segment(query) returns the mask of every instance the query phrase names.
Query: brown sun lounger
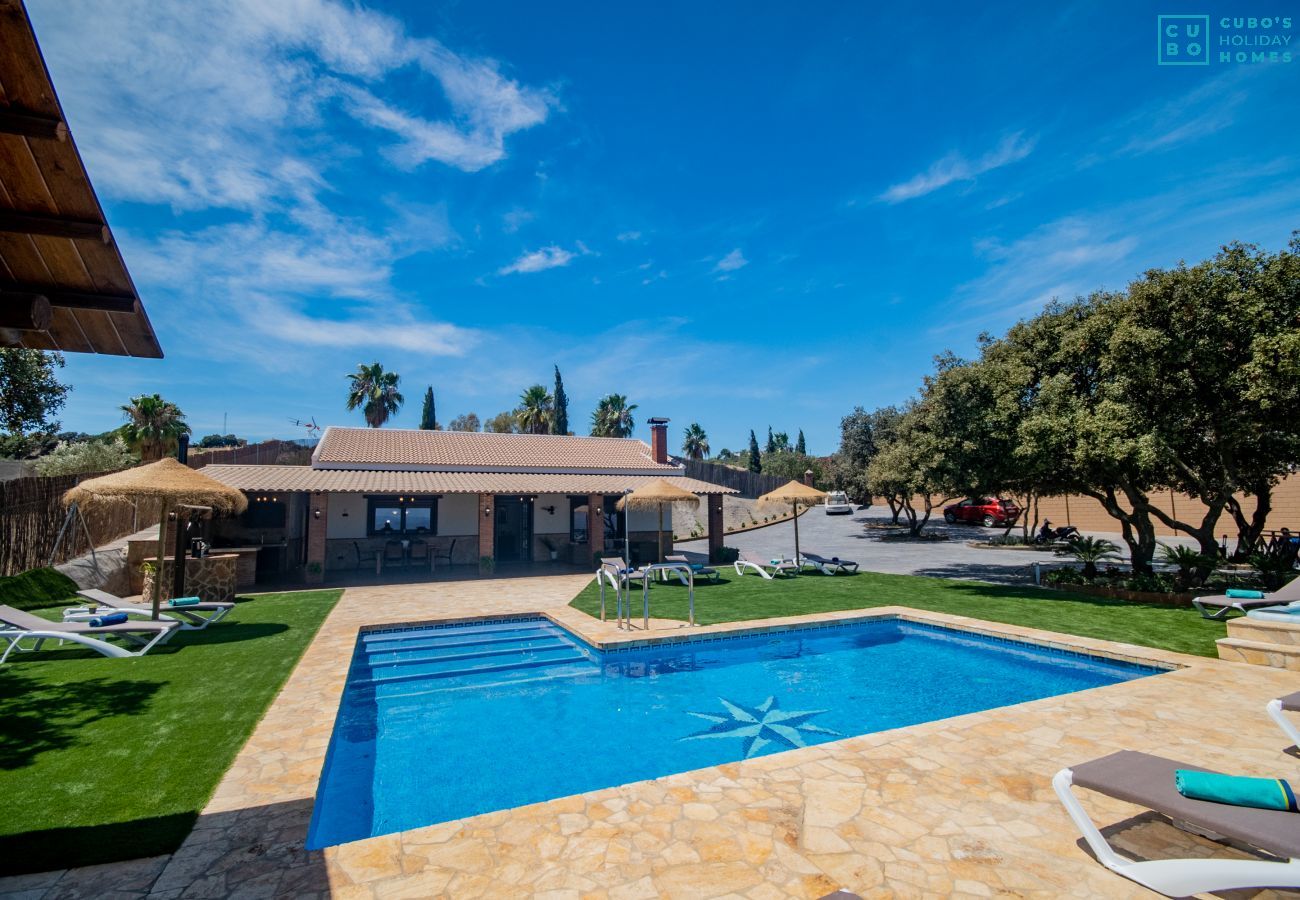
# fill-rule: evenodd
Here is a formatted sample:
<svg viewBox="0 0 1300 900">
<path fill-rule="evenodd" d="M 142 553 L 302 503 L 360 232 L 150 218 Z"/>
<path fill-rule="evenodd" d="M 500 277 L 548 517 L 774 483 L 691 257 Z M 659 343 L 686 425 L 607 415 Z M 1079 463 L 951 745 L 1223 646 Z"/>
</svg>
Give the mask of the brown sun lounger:
<svg viewBox="0 0 1300 900">
<path fill-rule="evenodd" d="M 1193 604 L 1205 619 L 1224 620 L 1232 610 L 1237 610 L 1245 615 L 1251 608 L 1269 606 L 1280 606 L 1300 601 L 1300 577 L 1296 577 L 1277 591 L 1265 593 L 1265 597 L 1258 599 L 1238 599 L 1222 595 L 1216 595 L 1193 598 Z M 1219 608 L 1207 610 L 1207 606 Z"/>
<path fill-rule="evenodd" d="M 1300 814 L 1278 810 L 1250 808 L 1186 798 L 1175 788 L 1175 769 L 1211 771 L 1201 767 L 1135 751 L 1122 751 L 1058 772 L 1052 781 L 1056 793 L 1097 858 L 1104 866 L 1149 888 L 1173 896 L 1251 887 L 1300 887 Z M 1218 858 L 1132 861 L 1116 854 L 1071 791 L 1074 785 L 1160 813 L 1178 824 L 1186 823 L 1199 831 L 1238 841 L 1280 858 L 1286 862 Z"/>
<path fill-rule="evenodd" d="M 1300 747 L 1300 728 L 1283 714 L 1285 712 L 1300 713 L 1300 691 L 1272 700 L 1266 705 L 1266 711 L 1298 749 Z"/>
<path fill-rule="evenodd" d="M 172 607 L 165 600 L 160 607 L 160 614 L 167 619 L 178 618 L 183 630 L 200 630 L 220 620 L 234 608 L 234 602 L 206 601 L 181 607 Z M 96 606 L 106 608 L 110 611 L 122 611 L 133 617 L 152 617 L 152 604 L 135 603 L 105 591 L 97 589 L 78 590 L 76 594 Z M 88 613 L 88 606 L 66 610 L 64 615 Z"/>
<path fill-rule="evenodd" d="M 8 641 L 8 646 L 0 657 L 0 663 L 4 662 L 15 649 L 24 652 L 39 650 L 45 641 L 53 640 L 73 642 L 94 650 L 105 656 L 118 658 L 144 655 L 157 644 L 171 636 L 181 625 L 176 621 L 136 621 L 104 626 L 96 626 L 80 622 L 51 622 L 33 614 L 0 604 L 0 640 Z M 134 652 L 109 643 L 103 638 L 119 636 L 139 646 Z M 33 647 L 25 648 L 19 644 L 23 639 L 33 639 Z"/>
</svg>

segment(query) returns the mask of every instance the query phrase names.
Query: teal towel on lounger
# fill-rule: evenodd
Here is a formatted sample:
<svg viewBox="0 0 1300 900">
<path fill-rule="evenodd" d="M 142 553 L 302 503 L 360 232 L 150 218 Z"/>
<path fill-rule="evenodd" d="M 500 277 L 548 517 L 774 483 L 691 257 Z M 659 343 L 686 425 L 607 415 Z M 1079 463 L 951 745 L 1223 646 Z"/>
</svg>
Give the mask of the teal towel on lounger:
<svg viewBox="0 0 1300 900">
<path fill-rule="evenodd" d="M 103 627 L 127 622 L 129 618 L 127 612 L 115 612 L 91 618 L 88 623 L 93 627 Z"/>
<path fill-rule="evenodd" d="M 1295 812 L 1299 811 L 1295 794 L 1288 781 L 1277 779 L 1236 776 L 1179 769 L 1175 771 L 1175 785 L 1180 794 L 1189 798 L 1246 807 Z"/>
<path fill-rule="evenodd" d="M 1261 591 L 1241 589 L 1229 589 L 1225 591 L 1225 596 L 1231 599 L 1263 599 L 1265 595 Z"/>
<path fill-rule="evenodd" d="M 175 598 L 169 601 L 169 606 L 174 607 L 182 607 L 198 605 L 201 601 L 200 597 L 194 596 L 191 597 Z"/>
</svg>

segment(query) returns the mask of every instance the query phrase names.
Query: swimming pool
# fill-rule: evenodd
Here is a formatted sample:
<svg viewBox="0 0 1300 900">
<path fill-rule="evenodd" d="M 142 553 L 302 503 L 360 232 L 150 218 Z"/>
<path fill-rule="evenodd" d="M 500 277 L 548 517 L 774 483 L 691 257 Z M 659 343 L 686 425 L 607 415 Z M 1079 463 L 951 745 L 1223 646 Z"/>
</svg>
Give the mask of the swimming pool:
<svg viewBox="0 0 1300 900">
<path fill-rule="evenodd" d="M 1166 670 L 892 618 L 808 627 L 753 635 L 711 636 L 648 647 L 599 651 L 542 617 L 368 631 L 359 636 L 321 778 L 307 844 L 312 849 L 607 787 L 858 735 L 1131 680 Z"/>
</svg>

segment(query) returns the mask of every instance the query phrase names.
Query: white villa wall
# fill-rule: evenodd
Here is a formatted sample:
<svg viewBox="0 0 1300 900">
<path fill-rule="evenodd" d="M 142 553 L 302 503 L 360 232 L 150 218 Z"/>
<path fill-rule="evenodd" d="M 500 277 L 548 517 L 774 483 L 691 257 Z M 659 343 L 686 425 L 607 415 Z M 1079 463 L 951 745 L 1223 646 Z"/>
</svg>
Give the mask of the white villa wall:
<svg viewBox="0 0 1300 900">
<path fill-rule="evenodd" d="M 570 529 L 569 501 L 567 495 L 561 494 L 540 494 L 534 502 L 534 534 L 568 534 Z M 554 507 L 554 514 L 548 513 L 543 507 Z"/>
<path fill-rule="evenodd" d="M 466 494 L 446 494 L 439 501 L 437 531 L 438 535 L 459 536 L 478 535 L 478 495 Z"/>
<path fill-rule="evenodd" d="M 368 510 L 366 498 L 361 494 L 341 493 L 334 493 L 329 496 L 327 535 L 327 539 L 365 539 Z"/>
</svg>

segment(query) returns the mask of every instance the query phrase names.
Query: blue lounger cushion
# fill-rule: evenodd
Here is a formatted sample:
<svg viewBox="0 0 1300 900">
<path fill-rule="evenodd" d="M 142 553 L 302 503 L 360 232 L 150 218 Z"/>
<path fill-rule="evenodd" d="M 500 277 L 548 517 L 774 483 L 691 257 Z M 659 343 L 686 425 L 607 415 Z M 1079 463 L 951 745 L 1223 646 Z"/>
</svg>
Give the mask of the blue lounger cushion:
<svg viewBox="0 0 1300 900">
<path fill-rule="evenodd" d="M 91 618 L 87 623 L 93 627 L 102 627 L 125 623 L 129 618 L 127 612 L 114 612 Z"/>
<path fill-rule="evenodd" d="M 169 600 L 169 606 L 174 607 L 184 607 L 197 605 L 202 602 L 200 598 L 196 596 L 190 597 L 176 598 Z"/>
<path fill-rule="evenodd" d="M 1264 593 L 1256 590 L 1236 589 L 1229 589 L 1225 591 L 1225 596 L 1231 599 L 1264 599 Z"/>
<path fill-rule="evenodd" d="M 1175 773 L 1175 784 L 1179 793 L 1188 798 L 1238 806 L 1294 812 L 1299 811 L 1295 794 L 1288 782 L 1282 779 L 1277 779 L 1237 776 L 1209 772 L 1178 769 Z"/>
</svg>

